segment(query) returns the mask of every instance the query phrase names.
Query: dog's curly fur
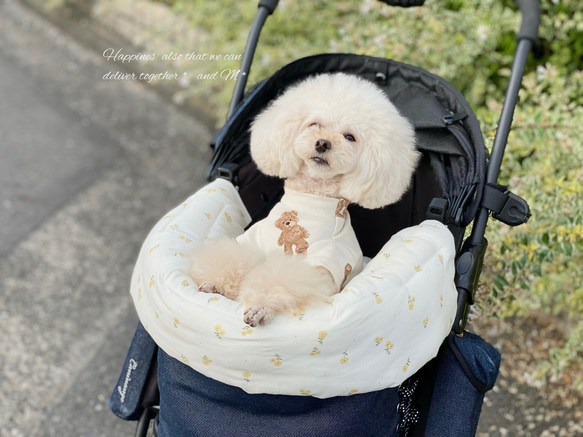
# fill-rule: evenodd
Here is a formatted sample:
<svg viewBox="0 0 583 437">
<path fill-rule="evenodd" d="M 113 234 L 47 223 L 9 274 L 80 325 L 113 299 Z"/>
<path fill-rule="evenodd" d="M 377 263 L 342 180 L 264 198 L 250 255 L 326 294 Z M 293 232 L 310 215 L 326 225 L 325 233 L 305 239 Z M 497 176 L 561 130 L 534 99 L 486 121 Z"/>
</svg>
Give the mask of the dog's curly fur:
<svg viewBox="0 0 583 437">
<path fill-rule="evenodd" d="M 343 198 L 367 208 L 379 208 L 398 201 L 408 187 L 419 157 L 415 148 L 413 127 L 397 110 L 382 91 L 372 83 L 351 75 L 339 73 L 313 76 L 288 89 L 254 120 L 251 129 L 251 154 L 259 169 L 265 174 L 286 179 L 285 188 L 324 197 Z M 217 292 L 243 303 L 245 310 L 244 321 L 250 325 L 265 324 L 279 313 L 292 312 L 326 300 L 339 290 L 326 269 L 309 265 L 301 256 L 272 253 L 267 257 L 259 248 L 229 240 L 211 241 L 194 254 L 191 264 L 191 274 L 201 291 Z"/>
</svg>

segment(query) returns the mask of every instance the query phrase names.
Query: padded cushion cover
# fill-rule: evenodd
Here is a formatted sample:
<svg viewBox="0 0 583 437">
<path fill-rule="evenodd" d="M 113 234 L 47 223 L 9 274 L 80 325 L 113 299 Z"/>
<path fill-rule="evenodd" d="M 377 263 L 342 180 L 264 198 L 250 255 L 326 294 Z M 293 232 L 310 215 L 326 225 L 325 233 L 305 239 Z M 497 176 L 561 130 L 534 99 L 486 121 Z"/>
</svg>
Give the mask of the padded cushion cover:
<svg viewBox="0 0 583 437">
<path fill-rule="evenodd" d="M 323 398 L 369 392 L 396 386 L 414 373 L 437 354 L 439 347 L 450 331 L 455 316 L 457 292 L 453 282 L 455 249 L 452 235 L 444 225 L 433 220 L 398 232 L 347 286 L 324 305 L 277 317 L 266 326 L 251 327 L 243 323 L 243 306 L 221 295 L 201 293 L 188 273 L 189 255 L 207 238 L 234 237 L 242 233 L 251 220 L 235 188 L 227 181 L 219 179 L 201 189 L 159 221 L 143 244 L 131 282 L 131 292 L 140 320 L 151 336 L 166 353 L 209 377 L 252 393 L 307 395 Z"/>
</svg>

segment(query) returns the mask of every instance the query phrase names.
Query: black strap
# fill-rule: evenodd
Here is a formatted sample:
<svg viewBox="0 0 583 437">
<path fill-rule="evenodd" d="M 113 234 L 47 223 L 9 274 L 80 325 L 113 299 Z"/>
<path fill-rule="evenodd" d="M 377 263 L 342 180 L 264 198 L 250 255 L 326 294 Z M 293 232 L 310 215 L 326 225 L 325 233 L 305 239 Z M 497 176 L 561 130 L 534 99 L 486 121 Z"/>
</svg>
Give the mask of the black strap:
<svg viewBox="0 0 583 437">
<path fill-rule="evenodd" d="M 482 201 L 482 206 L 495 213 L 499 213 L 508 199 L 507 191 L 507 187 L 502 185 L 490 183 L 485 185 Z"/>
</svg>

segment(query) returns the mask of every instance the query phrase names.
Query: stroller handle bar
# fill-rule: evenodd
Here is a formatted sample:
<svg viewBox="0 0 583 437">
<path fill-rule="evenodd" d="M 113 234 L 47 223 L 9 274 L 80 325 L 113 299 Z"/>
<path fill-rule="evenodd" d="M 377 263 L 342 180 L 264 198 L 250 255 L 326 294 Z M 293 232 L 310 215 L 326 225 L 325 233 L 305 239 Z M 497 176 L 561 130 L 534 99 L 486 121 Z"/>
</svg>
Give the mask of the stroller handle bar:
<svg viewBox="0 0 583 437">
<path fill-rule="evenodd" d="M 258 13 L 250 31 L 243 57 L 241 64 L 240 74 L 236 83 L 228 110 L 226 119 L 229 120 L 234 113 L 236 108 L 243 98 L 249 72 L 261 30 L 268 16 L 273 14 L 280 0 L 259 0 L 258 5 Z M 521 12 L 523 17 L 520 30 L 517 36 L 518 40 L 528 40 L 535 44 L 538 39 L 538 29 L 540 22 L 540 7 L 539 0 L 514 0 Z M 422 6 L 426 0 L 378 0 L 392 6 L 409 7 Z"/>
<path fill-rule="evenodd" d="M 536 43 L 538 39 L 538 29 L 539 29 L 541 13 L 539 0 L 514 0 L 522 14 L 522 21 L 520 30 L 517 36 L 517 40 L 526 39 L 530 40 L 534 43 Z"/>
<path fill-rule="evenodd" d="M 380 1 L 387 4 L 391 6 L 407 7 L 411 7 L 422 6 L 425 2 L 425 0 L 378 0 Z"/>
</svg>

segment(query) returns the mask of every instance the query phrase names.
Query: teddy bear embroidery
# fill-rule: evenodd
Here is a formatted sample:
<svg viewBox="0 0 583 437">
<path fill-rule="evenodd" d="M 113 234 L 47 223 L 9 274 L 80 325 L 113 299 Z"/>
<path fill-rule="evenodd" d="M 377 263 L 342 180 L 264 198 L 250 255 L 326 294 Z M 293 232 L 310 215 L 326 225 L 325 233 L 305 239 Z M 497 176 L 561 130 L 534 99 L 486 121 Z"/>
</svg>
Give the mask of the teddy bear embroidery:
<svg viewBox="0 0 583 437">
<path fill-rule="evenodd" d="M 294 245 L 295 247 L 295 253 L 306 255 L 309 245 L 307 239 L 310 235 L 308 231 L 299 224 L 298 211 L 285 211 L 275 222 L 275 226 L 282 231 L 277 242 L 278 246 L 283 246 L 284 250 L 284 253 L 291 255 L 294 253 Z"/>
</svg>

